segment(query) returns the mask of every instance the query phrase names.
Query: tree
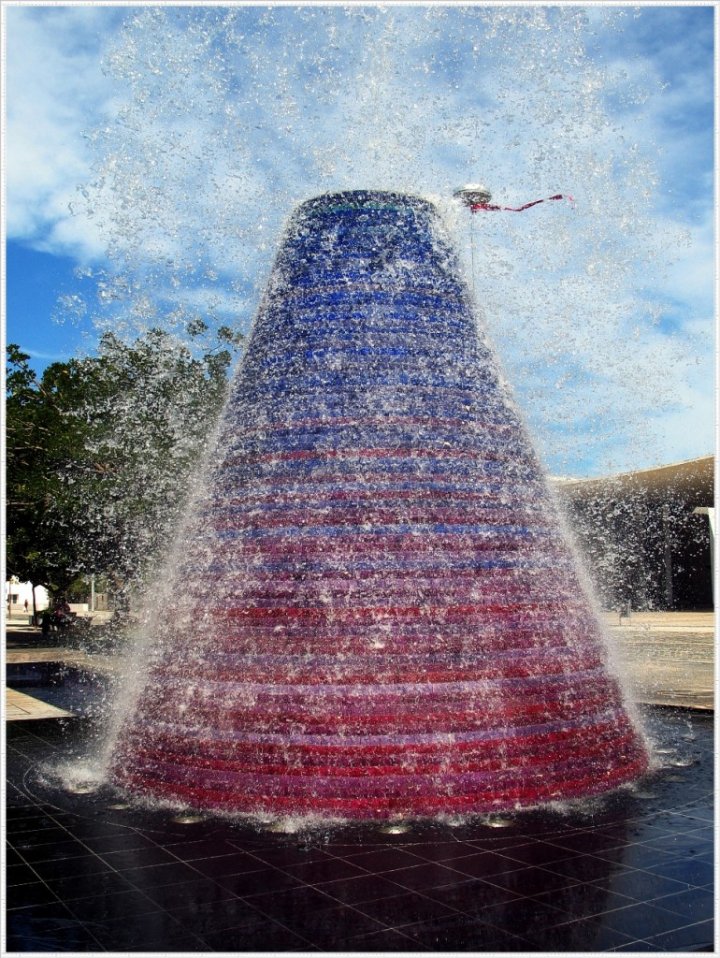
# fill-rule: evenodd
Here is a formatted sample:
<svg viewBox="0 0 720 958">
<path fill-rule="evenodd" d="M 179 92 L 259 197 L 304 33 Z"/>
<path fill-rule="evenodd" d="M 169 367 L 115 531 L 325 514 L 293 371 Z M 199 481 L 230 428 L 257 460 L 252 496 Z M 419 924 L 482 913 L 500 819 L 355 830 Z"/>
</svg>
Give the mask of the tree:
<svg viewBox="0 0 720 958">
<path fill-rule="evenodd" d="M 77 455 L 83 444 L 83 437 L 68 413 L 77 402 L 82 368 L 80 363 L 56 364 L 48 368 L 40 382 L 28 364 L 29 357 L 12 344 L 8 348 L 8 361 L 6 415 L 8 572 L 56 591 L 74 576 L 73 557 L 61 532 L 64 485 L 78 469 Z"/>
<path fill-rule="evenodd" d="M 239 347 L 241 338 L 225 327 L 218 331 L 216 345 L 197 357 L 185 343 L 165 331 L 153 329 L 129 345 L 111 333 L 102 338 L 97 357 L 50 365 L 39 380 L 28 364 L 29 357 L 13 345 L 8 346 L 7 411 L 8 571 L 57 592 L 66 590 L 79 575 L 104 574 L 113 583 L 116 596 L 124 596 L 143 579 L 182 510 L 190 479 L 224 400 L 233 350 Z M 204 324 L 196 322 L 192 335 L 207 332 Z"/>
</svg>

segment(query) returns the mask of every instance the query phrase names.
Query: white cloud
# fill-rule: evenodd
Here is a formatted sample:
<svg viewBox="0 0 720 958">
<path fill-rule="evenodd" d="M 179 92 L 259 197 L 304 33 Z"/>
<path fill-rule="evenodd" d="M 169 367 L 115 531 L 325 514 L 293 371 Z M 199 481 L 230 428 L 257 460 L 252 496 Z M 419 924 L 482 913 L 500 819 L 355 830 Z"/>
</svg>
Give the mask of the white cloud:
<svg viewBox="0 0 720 958">
<path fill-rule="evenodd" d="M 85 217 L 73 217 L 68 207 L 78 201 L 77 188 L 89 178 L 91 157 L 82 133 L 99 122 L 109 109 L 112 90 L 101 70 L 99 51 L 118 15 L 99 8 L 76 7 L 40 8 L 17 6 L 5 10 L 7 30 L 6 93 L 6 226 L 8 238 L 29 241 L 46 250 L 71 253 L 83 259 L 103 256 L 103 246 L 94 223 Z"/>
<path fill-rule="evenodd" d="M 594 8 L 486 7 L 126 8 L 8 9 L 8 233 L 46 249 L 97 258 L 109 243 L 118 269 L 132 277 L 116 302 L 138 302 L 138 321 L 151 314 L 147 291 L 187 308 L 237 310 L 246 325 L 267 277 L 284 221 L 295 203 L 323 190 L 374 187 L 419 192 L 437 199 L 467 265 L 470 218 L 448 200 L 452 188 L 465 180 L 487 180 L 501 203 L 510 205 L 561 191 L 576 194 L 576 208 L 553 204 L 520 214 L 491 214 L 474 220 L 478 293 L 501 359 L 550 464 L 595 459 L 595 471 L 609 471 L 608 462 L 634 458 L 639 466 L 706 439 L 687 428 L 693 420 L 707 422 L 713 371 L 693 364 L 706 353 L 713 312 L 711 271 L 714 251 L 707 138 L 701 124 L 677 121 L 708 105 L 712 66 L 697 57 L 697 36 L 662 36 L 655 52 L 640 42 L 640 31 L 652 31 L 652 14 Z M 93 207 L 93 217 L 67 215 L 78 185 L 94 178 L 98 184 L 76 208 Z M 676 337 L 654 321 L 652 302 L 667 302 Z M 661 93 L 670 39 L 675 48 L 673 85 Z M 648 416 L 657 408 L 658 442 L 646 437 Z M 602 53 L 597 62 L 582 52 L 588 36 Z M 689 228 L 690 246 L 680 246 L 680 228 Z M 123 34 L 117 30 L 122 16 L 134 21 Z M 89 150 L 81 131 L 92 133 Z"/>
</svg>

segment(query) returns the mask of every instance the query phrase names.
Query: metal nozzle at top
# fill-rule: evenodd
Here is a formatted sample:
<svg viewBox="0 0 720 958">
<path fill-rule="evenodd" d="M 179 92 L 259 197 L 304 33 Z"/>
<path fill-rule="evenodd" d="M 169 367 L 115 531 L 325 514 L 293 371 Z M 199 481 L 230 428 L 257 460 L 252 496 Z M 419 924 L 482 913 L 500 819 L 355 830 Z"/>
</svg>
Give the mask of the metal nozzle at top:
<svg viewBox="0 0 720 958">
<path fill-rule="evenodd" d="M 484 185 L 471 183 L 463 186 L 454 191 L 453 196 L 468 207 L 488 204 L 492 197 L 491 193 Z"/>
</svg>

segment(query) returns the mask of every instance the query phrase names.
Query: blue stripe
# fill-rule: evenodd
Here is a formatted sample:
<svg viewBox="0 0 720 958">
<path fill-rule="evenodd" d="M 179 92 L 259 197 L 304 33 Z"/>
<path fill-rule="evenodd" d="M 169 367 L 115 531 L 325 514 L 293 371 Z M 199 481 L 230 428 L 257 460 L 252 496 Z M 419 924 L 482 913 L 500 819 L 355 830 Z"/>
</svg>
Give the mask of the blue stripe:
<svg viewBox="0 0 720 958">
<path fill-rule="evenodd" d="M 398 523 L 391 525 L 366 527 L 357 525 L 339 526 L 328 525 L 324 526 L 261 528 L 252 528 L 216 531 L 215 536 L 220 539 L 269 538 L 283 537 L 292 538 L 304 536 L 316 537 L 325 536 L 400 535 L 432 534 L 473 535 L 511 533 L 522 538 L 547 534 L 547 529 L 531 529 L 517 525 L 479 525 L 417 524 Z"/>
</svg>

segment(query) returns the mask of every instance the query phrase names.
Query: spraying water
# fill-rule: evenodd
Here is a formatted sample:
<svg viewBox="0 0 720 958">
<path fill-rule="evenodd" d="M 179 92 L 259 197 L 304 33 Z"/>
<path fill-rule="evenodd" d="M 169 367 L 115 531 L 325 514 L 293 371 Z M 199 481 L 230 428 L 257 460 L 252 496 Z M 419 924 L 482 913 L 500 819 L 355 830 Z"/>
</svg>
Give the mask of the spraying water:
<svg viewBox="0 0 720 958">
<path fill-rule="evenodd" d="M 252 337 L 225 412 L 210 474 L 181 538 L 171 576 L 171 619 L 152 623 L 154 640 L 142 682 L 128 692 L 109 759 L 112 780 L 142 794 L 228 811 L 368 818 L 506 810 L 603 792 L 642 775 L 649 760 L 609 669 L 603 641 L 537 462 L 482 331 L 477 328 L 455 260 L 430 203 L 395 193 L 354 191 L 322 196 L 300 207 L 283 242 Z"/>
<path fill-rule="evenodd" d="M 155 324 L 183 333 L 194 320 L 249 328 L 288 212 L 307 197 L 328 191 L 371 187 L 425 195 L 437 205 L 470 268 L 469 214 L 450 198 L 455 186 L 480 176 L 502 206 L 567 191 L 576 197 L 576 206 L 533 209 L 523 215 L 487 214 L 475 220 L 475 284 L 487 326 L 546 464 L 555 474 L 609 473 L 653 461 L 653 413 L 671 399 L 672 385 L 646 342 L 659 316 L 638 280 L 644 269 L 664 260 L 678 237 L 665 227 L 659 232 L 650 212 L 656 178 L 649 158 L 606 107 L 622 103 L 629 112 L 646 93 L 627 77 L 592 60 L 586 52 L 596 24 L 622 26 L 626 11 L 543 7 L 435 7 L 404 8 L 148 8 L 128 19 L 106 67 L 119 84 L 117 118 L 90 134 L 97 158 L 95 182 L 85 190 L 87 203 L 107 240 L 114 270 L 99 280 L 106 325 L 131 335 Z M 681 344 L 674 343 L 674 368 L 682 366 Z"/>
<path fill-rule="evenodd" d="M 647 411 L 664 403 L 669 389 L 651 355 L 618 347 L 629 335 L 656 322 L 657 310 L 633 289 L 637 265 L 655 260 L 676 237 L 657 237 L 648 211 L 655 178 L 650 164 L 620 126 L 610 121 L 605 101 L 638 96 L 630 82 L 593 62 L 585 52 L 596 18 L 623 20 L 623 12 L 564 8 L 152 8 L 129 18 L 107 65 L 123 92 L 117 117 L 90 135 L 97 155 L 96 177 L 83 196 L 107 240 L 113 269 L 97 278 L 105 325 L 130 336 L 156 325 L 182 334 L 193 321 L 249 326 L 267 281 L 269 302 L 284 282 L 282 270 L 268 275 L 287 212 L 310 195 L 365 187 L 430 198 L 453 235 L 462 257 L 453 282 L 462 287 L 471 252 L 467 212 L 451 200 L 452 187 L 480 174 L 498 202 L 513 206 L 533 197 L 572 191 L 577 204 L 514 216 L 490 215 L 475 221 L 474 272 L 471 283 L 497 355 L 483 354 L 488 375 L 506 397 L 505 377 L 514 384 L 521 412 L 508 412 L 513 425 L 525 417 L 545 463 L 555 472 L 576 472 L 592 461 L 599 472 L 610 472 L 653 454 Z M 197 592 L 178 592 L 179 555 L 172 555 L 163 578 L 172 602 L 173 630 L 156 622 L 144 629 L 143 648 L 156 649 L 158 669 L 168 662 L 170 635 L 195 633 L 198 665 L 214 640 L 214 607 L 199 607 Z M 376 649 L 385 649 L 394 629 L 377 621 L 370 631 Z M 591 614 L 581 629 L 602 662 L 605 658 Z M 375 403 L 386 415 L 399 398 L 377 395 Z M 249 566 L 240 564 L 232 575 L 246 587 Z M 643 765 L 642 747 L 637 752 L 628 766 L 634 775 Z M 553 504 L 540 492 L 537 508 L 553 516 Z M 620 720 L 631 744 L 638 739 L 626 717 Z M 380 245 L 371 272 L 385 269 Z M 436 242 L 436 220 L 429 216 L 430 247 Z M 615 701 L 614 680 L 606 677 L 608 700 Z M 465 291 L 468 329 L 476 323 Z M 527 451 L 536 482 L 543 471 Z M 187 684 L 187 709 L 191 708 L 196 685 Z M 391 254 L 392 272 L 409 268 Z M 254 707 L 253 690 L 246 687 L 247 708 Z M 439 121 L 428 122 L 428 102 Z M 240 381 L 249 382 L 250 358 Z"/>
</svg>

